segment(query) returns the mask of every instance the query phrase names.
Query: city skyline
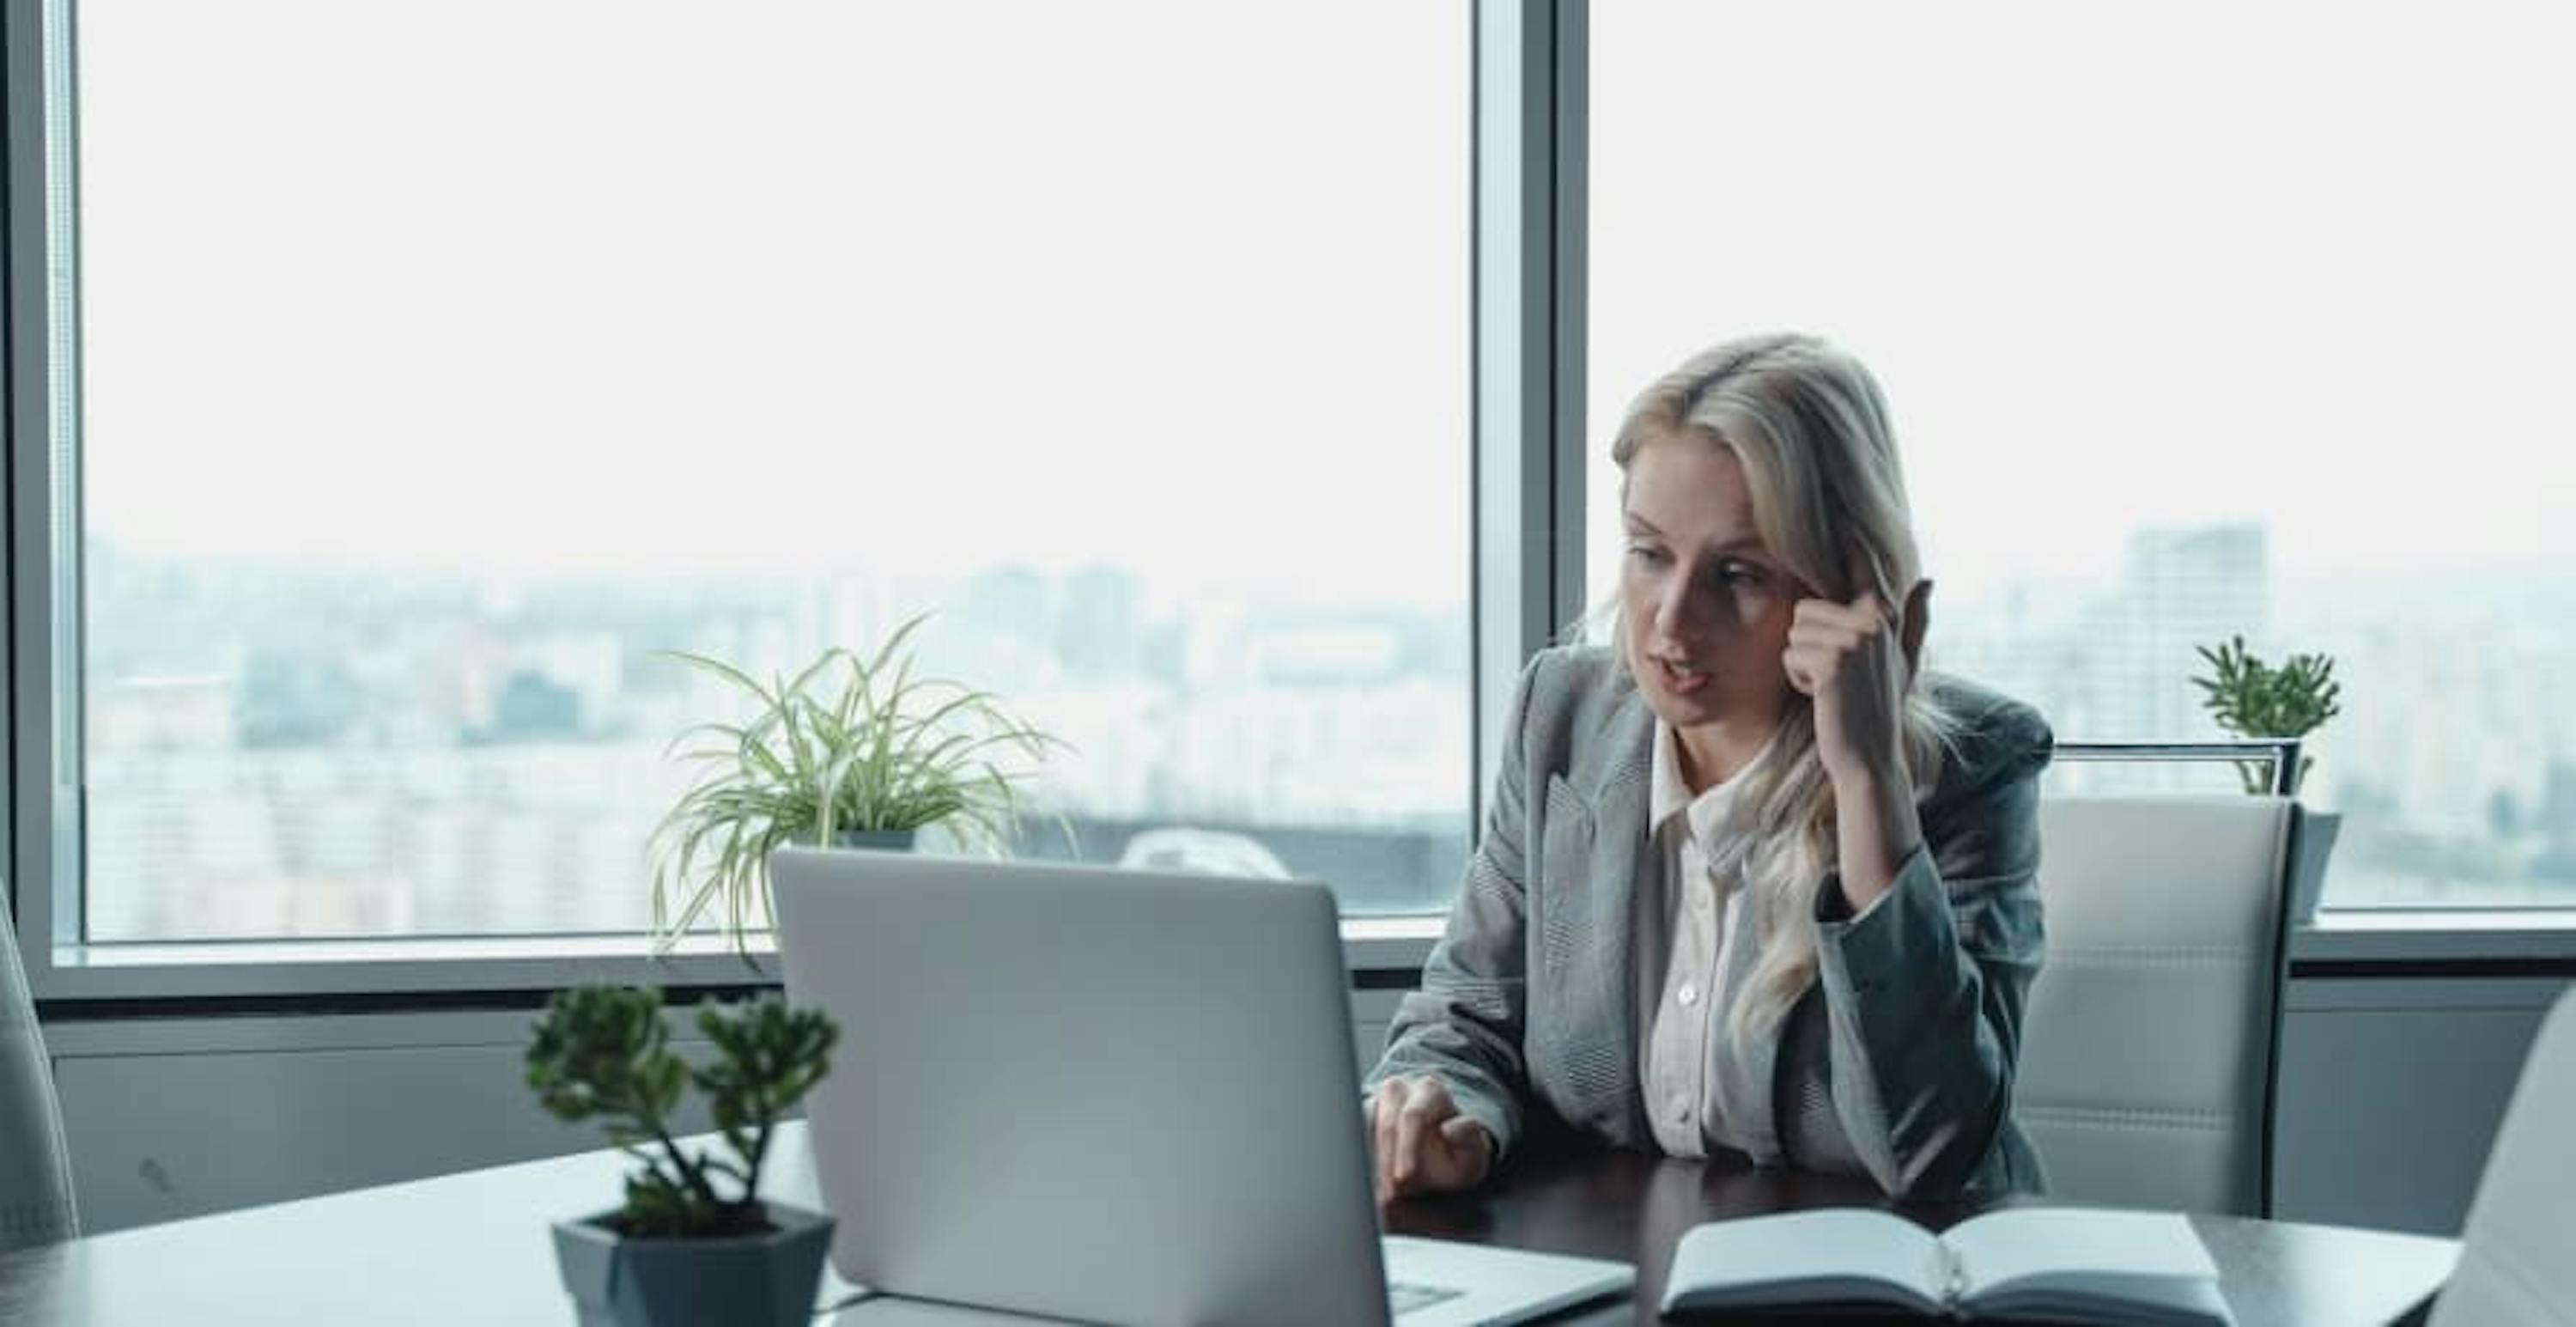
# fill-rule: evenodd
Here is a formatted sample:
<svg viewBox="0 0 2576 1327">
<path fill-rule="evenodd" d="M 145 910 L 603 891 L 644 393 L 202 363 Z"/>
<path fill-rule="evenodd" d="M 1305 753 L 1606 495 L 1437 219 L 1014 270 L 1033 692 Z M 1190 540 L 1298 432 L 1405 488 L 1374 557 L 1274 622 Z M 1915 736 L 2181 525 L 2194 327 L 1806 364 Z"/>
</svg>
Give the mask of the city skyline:
<svg viewBox="0 0 2576 1327">
<path fill-rule="evenodd" d="M 166 938 L 156 927 L 367 933 L 403 927 L 581 929 L 641 924 L 643 837 L 681 785 L 662 748 L 686 724 L 721 715 L 732 698 L 655 651 L 696 649 L 767 671 L 792 669 L 828 643 L 864 646 L 927 605 L 939 608 L 921 640 L 924 668 L 991 688 L 1077 749 L 1050 763 L 1039 799 L 1089 825 L 1084 855 L 1110 861 L 1147 828 L 1189 827 L 1293 844 L 1290 866 L 1338 872 L 1346 906 L 1375 912 L 1443 907 L 1468 842 L 1470 695 L 1465 604 L 1431 615 L 1387 604 L 1341 610 L 1159 594 L 1140 570 L 1096 565 L 1068 577 L 990 566 L 946 584 L 840 576 L 691 582 L 528 581 L 493 594 L 455 577 L 389 582 L 362 569 L 205 567 L 121 553 L 93 543 L 88 709 L 92 923 L 102 938 Z M 2331 904 L 2469 895 L 2500 901 L 2575 883 L 2576 771 L 2576 700 L 2517 705 L 2490 671 L 2576 666 L 2576 627 L 2493 656 L 2464 656 L 2399 619 L 2338 617 L 2342 593 L 2282 593 L 2258 525 L 2136 530 L 2123 578 L 2074 595 L 2016 585 L 1947 603 L 1928 661 L 2037 703 L 2066 741 L 2215 736 L 2193 699 L 2189 646 L 2242 630 L 2257 649 L 2326 648 L 2346 685 L 2346 712 L 2320 737 L 2308 800 L 2352 813 Z M 2061 767 L 2050 786 L 2081 791 L 2111 776 Z"/>
</svg>

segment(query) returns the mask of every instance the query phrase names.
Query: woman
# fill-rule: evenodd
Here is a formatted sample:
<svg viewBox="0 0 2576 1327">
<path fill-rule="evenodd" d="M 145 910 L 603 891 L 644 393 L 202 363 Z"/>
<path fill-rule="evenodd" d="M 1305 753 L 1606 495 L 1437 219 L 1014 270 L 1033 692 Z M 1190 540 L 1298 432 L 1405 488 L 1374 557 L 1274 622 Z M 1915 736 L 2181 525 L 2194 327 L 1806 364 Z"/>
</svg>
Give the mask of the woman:
<svg viewBox="0 0 2576 1327">
<path fill-rule="evenodd" d="M 1763 1163 L 1865 1175 L 1897 1198 L 2039 1188 L 2038 1158 L 2009 1115 L 2021 1010 L 2041 953 L 2035 784 L 2053 739 L 2035 710 L 1967 683 L 1915 674 L 1930 609 L 1882 396 L 1865 367 L 1815 337 L 1767 336 L 1726 344 L 1696 357 L 1638 398 L 1617 438 L 1624 535 L 1614 648 L 1550 648 L 1524 671 L 1488 822 L 1443 939 L 1396 1016 L 1367 1101 L 1381 1198 L 1475 1186 L 1531 1131 L 1553 1128 L 1690 1157 L 1729 1147 Z"/>
</svg>

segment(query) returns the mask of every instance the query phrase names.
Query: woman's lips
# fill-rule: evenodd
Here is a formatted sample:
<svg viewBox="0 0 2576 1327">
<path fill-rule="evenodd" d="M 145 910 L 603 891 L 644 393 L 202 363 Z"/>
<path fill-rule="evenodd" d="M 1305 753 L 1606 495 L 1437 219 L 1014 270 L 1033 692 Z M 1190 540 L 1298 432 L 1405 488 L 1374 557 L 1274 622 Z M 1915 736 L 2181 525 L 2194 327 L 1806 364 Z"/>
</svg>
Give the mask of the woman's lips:
<svg viewBox="0 0 2576 1327">
<path fill-rule="evenodd" d="M 1668 661 L 1658 659 L 1655 663 L 1663 685 L 1669 691 L 1677 695 L 1689 695 L 1703 688 L 1710 680 L 1710 673 L 1682 668 Z"/>
</svg>

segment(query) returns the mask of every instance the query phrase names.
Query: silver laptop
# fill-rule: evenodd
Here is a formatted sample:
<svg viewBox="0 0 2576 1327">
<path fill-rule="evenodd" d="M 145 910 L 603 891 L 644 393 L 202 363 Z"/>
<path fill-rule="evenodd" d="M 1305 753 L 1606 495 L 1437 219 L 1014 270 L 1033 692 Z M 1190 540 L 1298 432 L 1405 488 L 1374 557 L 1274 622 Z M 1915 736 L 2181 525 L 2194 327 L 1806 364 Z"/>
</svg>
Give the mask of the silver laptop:
<svg viewBox="0 0 2576 1327">
<path fill-rule="evenodd" d="M 1633 1286 L 1631 1265 L 1380 1235 L 1376 1226 L 1345 970 L 1332 897 L 1321 884 L 875 853 L 783 850 L 771 859 L 787 997 L 825 1009 L 844 1037 L 807 1110 L 823 1200 L 839 1220 L 831 1257 L 840 1276 L 876 1291 L 1057 1317 L 1135 1324 L 1397 1323 L 1402 1327 L 1513 1322 Z"/>
</svg>

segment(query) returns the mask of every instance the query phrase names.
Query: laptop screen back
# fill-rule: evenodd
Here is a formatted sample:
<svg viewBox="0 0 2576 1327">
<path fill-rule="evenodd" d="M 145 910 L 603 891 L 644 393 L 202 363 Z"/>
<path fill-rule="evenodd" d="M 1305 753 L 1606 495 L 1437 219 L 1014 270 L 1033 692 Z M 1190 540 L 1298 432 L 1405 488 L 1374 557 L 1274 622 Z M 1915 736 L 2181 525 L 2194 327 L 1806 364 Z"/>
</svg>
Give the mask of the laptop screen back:
<svg viewBox="0 0 2576 1327">
<path fill-rule="evenodd" d="M 807 1109 L 824 1199 L 839 1220 L 832 1257 L 841 1276 L 874 1289 L 1066 1317 L 1137 1323 L 1383 1323 L 1388 1309 L 1363 1138 L 1351 1017 L 1333 899 L 1322 885 L 880 853 L 781 850 L 771 862 L 788 999 L 828 1011 L 844 1036 Z"/>
</svg>

